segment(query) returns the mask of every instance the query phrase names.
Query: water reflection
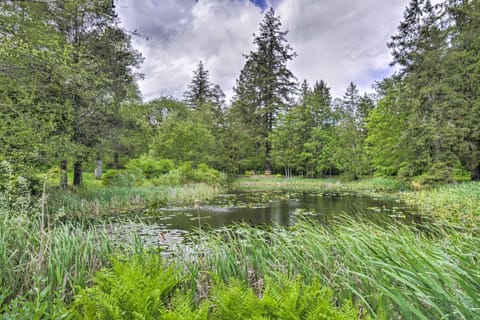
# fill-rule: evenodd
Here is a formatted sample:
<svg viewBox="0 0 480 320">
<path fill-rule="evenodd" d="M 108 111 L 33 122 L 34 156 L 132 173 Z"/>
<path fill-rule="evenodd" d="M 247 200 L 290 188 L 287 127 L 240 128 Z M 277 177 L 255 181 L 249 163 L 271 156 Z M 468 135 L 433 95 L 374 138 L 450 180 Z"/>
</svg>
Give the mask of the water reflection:
<svg viewBox="0 0 480 320">
<path fill-rule="evenodd" d="M 346 217 L 360 221 L 366 221 L 381 225 L 400 223 L 421 223 L 421 217 L 412 213 L 411 209 L 397 199 L 370 197 L 347 193 L 330 193 L 326 194 L 306 192 L 284 192 L 249 192 L 224 194 L 207 203 L 196 203 L 189 207 L 168 207 L 148 208 L 140 212 L 134 212 L 108 224 L 108 232 L 114 239 L 123 242 L 133 235 L 138 235 L 146 245 L 164 248 L 168 252 L 172 252 L 172 246 L 182 243 L 186 233 L 197 228 L 219 229 L 227 227 L 233 224 L 246 223 L 253 226 L 260 225 L 267 225 L 290 226 L 295 224 L 299 217 L 306 216 L 316 219 L 320 223 L 326 225 L 338 223 L 340 217 Z"/>
<path fill-rule="evenodd" d="M 328 224 L 333 222 L 340 216 L 347 216 L 359 220 L 365 220 L 379 224 L 391 223 L 397 221 L 404 223 L 416 222 L 419 218 L 406 205 L 395 199 L 369 197 L 346 193 L 342 194 L 297 193 L 281 192 L 260 193 L 256 192 L 246 193 L 234 193 L 224 194 L 209 202 L 190 207 L 170 207 L 150 208 L 132 215 L 140 216 L 148 224 L 155 224 L 171 230 L 182 230 L 189 231 L 199 227 L 199 218 L 201 226 L 217 229 L 236 223 L 246 223 L 252 225 L 270 225 L 289 226 L 295 224 L 299 216 L 307 215 L 315 217 L 320 223 Z"/>
</svg>

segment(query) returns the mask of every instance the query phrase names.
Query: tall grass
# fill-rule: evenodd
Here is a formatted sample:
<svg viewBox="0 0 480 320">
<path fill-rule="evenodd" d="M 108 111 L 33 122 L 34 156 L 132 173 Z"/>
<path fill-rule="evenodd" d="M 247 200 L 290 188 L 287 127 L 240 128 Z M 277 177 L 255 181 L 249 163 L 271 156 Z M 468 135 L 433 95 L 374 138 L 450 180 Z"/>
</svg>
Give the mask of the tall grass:
<svg viewBox="0 0 480 320">
<path fill-rule="evenodd" d="M 123 212 L 145 207 L 149 205 L 157 205 L 193 203 L 196 199 L 203 200 L 213 199 L 220 191 L 220 187 L 199 183 L 180 186 L 167 186 L 125 187 L 117 188 L 113 187 L 97 188 L 83 188 L 75 190 L 65 191 L 59 191 L 51 194 L 49 201 L 49 211 L 58 215 L 70 217 L 105 215 L 113 213 Z"/>
<path fill-rule="evenodd" d="M 395 179 L 374 177 L 375 178 L 367 178 L 353 181 L 341 180 L 337 178 L 311 179 L 298 177 L 294 178 L 257 178 L 251 177 L 249 178 L 240 178 L 233 181 L 232 188 L 240 190 L 256 190 L 260 191 L 277 190 L 319 191 L 328 192 L 357 192 L 361 193 L 384 192 L 394 192 L 407 189 L 407 185 Z"/>
<path fill-rule="evenodd" d="M 320 276 L 323 285 L 333 289 L 337 305 L 346 299 L 359 304 L 373 316 L 384 319 L 400 318 L 405 319 L 472 319 L 480 317 L 480 271 L 478 267 L 480 260 L 480 238 L 475 234 L 453 232 L 435 227 L 424 227 L 422 232 L 413 227 L 397 226 L 388 228 L 348 221 L 332 230 L 321 228 L 316 224 L 303 221 L 291 231 L 280 230 L 266 231 L 243 227 L 216 233 L 202 233 L 194 260 L 191 254 L 177 256 L 176 264 L 182 266 L 188 272 L 194 271 L 198 281 L 215 276 L 225 280 L 236 278 L 254 286 L 257 281 L 266 277 L 274 277 L 280 273 L 293 277 L 301 276 L 307 284 Z"/>
<path fill-rule="evenodd" d="M 51 318 L 61 318 L 65 312 L 64 305 L 72 299 L 76 287 L 84 287 L 90 284 L 91 277 L 100 268 L 109 264 L 111 255 L 127 252 L 141 251 L 142 247 L 134 242 L 120 247 L 110 241 L 104 229 L 71 222 L 61 222 L 49 223 L 49 219 L 38 200 L 31 197 L 28 188 L 23 188 L 21 183 L 19 188 L 7 186 L 8 193 L 0 193 L 0 313 L 6 318 L 32 319 Z"/>
<path fill-rule="evenodd" d="M 454 185 L 446 185 L 428 190 L 411 191 L 402 193 L 400 196 L 409 203 L 417 207 L 423 213 L 449 219 L 473 219 L 480 222 L 480 183 L 476 182 L 470 182 Z"/>
</svg>

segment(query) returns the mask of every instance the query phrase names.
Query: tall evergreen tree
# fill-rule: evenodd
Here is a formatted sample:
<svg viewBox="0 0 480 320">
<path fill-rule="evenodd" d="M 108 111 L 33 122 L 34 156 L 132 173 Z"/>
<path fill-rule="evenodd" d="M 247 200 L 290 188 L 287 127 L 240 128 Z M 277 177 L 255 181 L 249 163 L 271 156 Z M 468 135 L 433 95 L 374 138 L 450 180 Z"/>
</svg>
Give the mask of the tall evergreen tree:
<svg viewBox="0 0 480 320">
<path fill-rule="evenodd" d="M 449 26 L 447 30 L 450 38 L 450 45 L 446 54 L 443 68 L 445 69 L 443 85 L 450 89 L 448 96 L 444 97 L 443 102 L 451 120 L 451 123 L 455 125 L 456 141 L 454 151 L 462 165 L 469 169 L 472 180 L 480 181 L 480 36 L 480 0 L 465 1 L 450 0 L 448 9 L 449 17 Z"/>
<path fill-rule="evenodd" d="M 343 98 L 340 104 L 340 116 L 336 128 L 336 136 L 337 142 L 335 146 L 334 156 L 335 160 L 335 166 L 348 176 L 355 179 L 368 172 L 368 163 L 365 152 L 364 143 L 365 137 L 362 132 L 358 119 L 359 107 L 361 100 L 358 90 L 355 84 L 352 81 L 347 88 Z"/>
<path fill-rule="evenodd" d="M 193 78 L 188 86 L 188 88 L 184 93 L 184 98 L 188 106 L 192 109 L 196 109 L 208 102 L 209 102 L 212 97 L 213 86 L 209 79 L 209 72 L 203 65 L 202 61 L 200 61 L 197 68 L 194 72 Z"/>
<path fill-rule="evenodd" d="M 345 114 L 345 116 L 351 117 L 351 118 L 355 119 L 360 100 L 359 92 L 356 85 L 352 82 L 350 82 L 343 97 L 342 106 L 342 108 Z"/>
<path fill-rule="evenodd" d="M 265 155 L 265 171 L 271 171 L 270 153 L 272 148 L 269 136 L 272 131 L 275 120 L 279 112 L 286 109 L 291 102 L 296 86 L 295 78 L 292 73 L 287 67 L 287 62 L 293 59 L 296 55 L 288 44 L 286 38 L 287 32 L 281 30 L 281 21 L 276 15 L 272 7 L 266 14 L 260 25 L 259 33 L 254 37 L 255 51 L 251 51 L 246 57 L 246 62 L 242 70 L 235 89 L 235 101 L 234 106 L 239 109 L 239 114 L 244 122 L 248 124 L 257 143 L 257 149 Z"/>
<path fill-rule="evenodd" d="M 455 141 L 455 127 L 452 121 L 452 116 L 444 102 L 446 97 L 450 95 L 451 88 L 443 83 L 445 69 L 442 67 L 446 50 L 450 46 L 445 27 L 445 18 L 446 11 L 440 6 L 433 6 L 428 0 L 411 1 L 400 26 L 398 34 L 392 37 L 392 41 L 389 45 L 392 49 L 394 61 L 402 67 L 401 74 L 404 85 L 400 93 L 404 102 L 404 107 L 409 109 L 407 122 L 408 126 L 403 137 L 403 145 L 411 145 L 414 149 L 408 167 L 401 171 L 403 176 L 410 177 L 423 175 L 427 182 L 451 180 L 454 167 L 458 166 L 458 161 L 453 151 L 458 141 Z"/>
</svg>

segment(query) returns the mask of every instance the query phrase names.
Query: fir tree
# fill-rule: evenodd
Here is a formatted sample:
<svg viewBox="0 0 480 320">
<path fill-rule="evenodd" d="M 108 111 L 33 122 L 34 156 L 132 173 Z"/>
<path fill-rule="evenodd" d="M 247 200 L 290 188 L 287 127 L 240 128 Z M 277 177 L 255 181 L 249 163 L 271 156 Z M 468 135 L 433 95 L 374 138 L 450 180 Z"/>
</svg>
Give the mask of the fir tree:
<svg viewBox="0 0 480 320">
<path fill-rule="evenodd" d="M 184 93 L 184 97 L 186 102 L 192 109 L 196 109 L 209 101 L 212 95 L 212 90 L 213 86 L 209 79 L 209 71 L 205 69 L 203 63 L 200 61 L 197 68 L 194 72 L 194 75 L 187 89 Z"/>
<path fill-rule="evenodd" d="M 260 25 L 259 33 L 254 38 L 255 49 L 246 56 L 246 63 L 242 70 L 235 89 L 235 106 L 240 109 L 239 113 L 244 121 L 252 128 L 252 133 L 256 138 L 258 147 L 263 147 L 265 158 L 265 171 L 271 171 L 270 155 L 271 147 L 269 136 L 272 131 L 275 120 L 281 110 L 285 110 L 291 102 L 296 85 L 295 78 L 292 73 L 287 67 L 287 62 L 293 59 L 296 55 L 286 40 L 287 31 L 282 31 L 280 19 L 275 14 L 274 9 L 269 9 Z"/>
</svg>

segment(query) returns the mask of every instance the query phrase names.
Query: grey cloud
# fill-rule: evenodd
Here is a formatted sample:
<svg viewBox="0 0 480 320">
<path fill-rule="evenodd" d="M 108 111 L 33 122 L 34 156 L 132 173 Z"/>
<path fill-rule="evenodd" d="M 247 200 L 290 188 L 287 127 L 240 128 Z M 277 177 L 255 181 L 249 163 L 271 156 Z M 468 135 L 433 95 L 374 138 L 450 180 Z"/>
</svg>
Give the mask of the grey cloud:
<svg viewBox="0 0 480 320">
<path fill-rule="evenodd" d="M 320 79 L 327 81 L 335 95 L 341 97 L 350 80 L 358 83 L 361 90 L 368 90 L 375 79 L 370 79 L 367 84 L 365 78 L 372 74 L 384 73 L 390 61 L 390 54 L 386 44 L 390 36 L 394 33 L 403 13 L 407 1 L 389 0 L 366 0 L 362 1 L 340 0 L 283 0 L 278 5 L 277 11 L 281 17 L 285 27 L 290 30 L 288 38 L 292 46 L 298 53 L 296 60 L 290 66 L 300 80 L 305 78 L 310 82 Z"/>
<path fill-rule="evenodd" d="M 151 41 L 136 39 L 135 44 L 142 52 L 146 59 L 141 71 L 145 73 L 146 79 L 139 84 L 145 99 L 150 99 L 165 94 L 181 97 L 199 61 L 203 61 L 210 72 L 212 82 L 220 84 L 228 96 L 232 95 L 232 88 L 244 61 L 242 54 L 246 53 L 250 50 L 253 32 L 255 32 L 262 17 L 260 10 L 247 0 L 203 0 L 196 2 L 189 0 L 159 0 L 155 2 L 144 0 L 137 0 L 133 6 L 133 0 L 121 0 L 129 6 L 120 9 L 120 16 L 124 25 L 131 29 L 138 29 L 139 33 L 151 35 Z"/>
<path fill-rule="evenodd" d="M 232 94 L 232 88 L 245 60 L 243 56 L 252 49 L 252 34 L 257 32 L 262 15 L 260 9 L 247 0 L 200 0 L 196 2 L 191 0 L 120 0 L 119 10 L 122 22 L 129 30 L 137 29 L 140 33 L 151 36 L 151 40 L 136 39 L 135 44 L 143 53 L 146 59 L 141 71 L 147 76 L 139 85 L 145 98 L 150 99 L 163 94 L 181 97 L 199 61 L 203 60 L 210 73 L 212 82 L 220 84 L 230 98 Z M 270 0 L 280 17 L 284 28 L 290 31 L 286 38 L 299 56 L 289 65 L 299 80 L 306 78 L 312 83 L 320 79 L 327 81 L 335 95 L 341 96 L 350 81 L 357 82 L 362 90 L 367 90 L 377 75 L 389 74 L 388 65 L 391 59 L 386 43 L 395 31 L 409 0 Z"/>
</svg>

